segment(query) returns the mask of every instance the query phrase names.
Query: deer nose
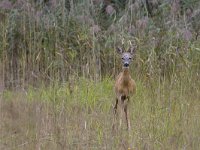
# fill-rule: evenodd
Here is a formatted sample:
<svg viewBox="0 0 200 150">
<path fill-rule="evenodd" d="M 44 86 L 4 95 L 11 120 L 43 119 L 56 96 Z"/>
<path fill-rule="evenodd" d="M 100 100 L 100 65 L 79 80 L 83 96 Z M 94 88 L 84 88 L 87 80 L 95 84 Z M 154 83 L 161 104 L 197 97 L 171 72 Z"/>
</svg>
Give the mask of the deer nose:
<svg viewBox="0 0 200 150">
<path fill-rule="evenodd" d="M 130 64 L 126 62 L 125 64 L 124 62 L 124 67 L 128 67 L 129 65 Z"/>
</svg>

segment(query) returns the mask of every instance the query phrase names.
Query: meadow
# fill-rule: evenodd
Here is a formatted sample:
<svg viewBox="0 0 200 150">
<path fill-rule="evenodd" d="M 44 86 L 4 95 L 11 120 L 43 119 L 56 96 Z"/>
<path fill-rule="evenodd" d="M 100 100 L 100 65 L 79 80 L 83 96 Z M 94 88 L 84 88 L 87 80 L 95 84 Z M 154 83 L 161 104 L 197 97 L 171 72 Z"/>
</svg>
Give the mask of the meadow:
<svg viewBox="0 0 200 150">
<path fill-rule="evenodd" d="M 54 85 L 48 88 L 42 87 L 38 89 L 31 88 L 27 91 L 21 91 L 13 92 L 5 91 L 1 96 L 1 119 L 0 123 L 1 131 L 1 149 L 79 149 L 153 149 L 198 149 L 200 146 L 200 118 L 199 114 L 200 110 L 200 101 L 199 84 L 188 84 L 188 82 L 180 81 L 175 78 L 171 82 L 165 81 L 155 80 L 150 83 L 146 83 L 136 77 L 137 89 L 137 93 L 131 100 L 129 108 L 131 115 L 131 129 L 129 134 L 124 125 L 122 130 L 112 130 L 113 120 L 113 105 L 115 99 L 113 89 L 113 80 L 109 78 L 97 83 L 84 79 L 77 80 L 73 87 L 73 92 L 70 94 L 67 84 L 60 85 Z"/>
<path fill-rule="evenodd" d="M 200 3 L 196 0 L 167 1 L 163 0 L 131 0 L 127 1 L 119 0 L 112 1 L 108 0 L 59 0 L 36 1 L 28 0 L 2 0 L 0 4 L 0 149 L 5 150 L 60 150 L 86 149 L 97 150 L 102 149 L 113 150 L 198 150 L 200 146 L 200 42 L 199 35 L 200 31 L 199 14 Z M 116 53 L 116 47 L 120 46 L 127 49 L 133 45 L 137 47 L 136 54 L 130 67 L 132 77 L 135 81 L 137 87 L 136 94 L 132 97 L 129 105 L 131 125 L 130 133 L 126 130 L 124 121 L 122 129 L 113 130 L 113 108 L 115 100 L 114 87 L 115 78 L 121 70 L 121 59 Z"/>
</svg>

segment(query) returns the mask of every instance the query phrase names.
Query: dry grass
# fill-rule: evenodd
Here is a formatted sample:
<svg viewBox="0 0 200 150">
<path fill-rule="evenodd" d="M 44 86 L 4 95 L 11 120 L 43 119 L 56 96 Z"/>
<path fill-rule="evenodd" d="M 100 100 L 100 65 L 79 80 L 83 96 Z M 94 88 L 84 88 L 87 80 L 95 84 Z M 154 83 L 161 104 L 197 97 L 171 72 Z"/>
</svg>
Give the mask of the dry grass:
<svg viewBox="0 0 200 150">
<path fill-rule="evenodd" d="M 112 87 L 113 80 L 108 79 L 98 83 L 90 82 L 86 80 L 80 80 L 78 85 L 76 82 L 72 95 L 69 94 L 67 85 L 50 87 L 51 88 L 41 88 L 37 90 L 30 89 L 26 92 L 13 92 L 5 91 L 1 96 L 0 103 L 1 109 L 0 128 L 0 149 L 30 149 L 109 149 L 143 149 L 147 150 L 160 149 L 168 149 L 172 150 L 183 149 L 190 149 L 197 150 L 200 146 L 200 103 L 199 101 L 200 97 L 198 83 L 187 89 L 184 84 L 170 84 L 164 81 L 145 84 L 137 80 L 137 94 L 130 105 L 132 129 L 129 135 L 125 129 L 125 124 L 123 130 L 112 131 L 112 125 L 113 121 L 112 104 L 114 102 Z"/>
<path fill-rule="evenodd" d="M 164 149 L 170 150 L 185 149 L 197 150 L 200 146 L 200 64 L 199 12 L 200 3 L 196 0 L 191 1 L 187 0 L 173 2 L 162 0 L 158 3 L 152 2 L 152 18 L 142 0 L 128 1 L 116 0 L 107 6 L 97 1 L 87 0 L 78 0 L 74 1 L 64 0 L 51 0 L 51 4 L 41 4 L 26 0 L 19 0 L 11 3 L 5 0 L 0 4 L 0 109 L 0 149 L 6 150 L 27 149 L 53 149 L 106 149 L 110 150 L 123 149 L 151 150 Z M 137 84 L 137 92 L 130 105 L 132 129 L 129 135 L 125 129 L 112 131 L 113 118 L 112 105 L 114 101 L 113 85 L 114 81 L 110 79 L 117 74 L 121 65 L 115 52 L 115 47 L 122 45 L 126 47 L 137 44 L 137 51 L 132 66 L 133 76 Z M 4 89 L 10 89 L 19 91 L 8 91 Z M 43 83 L 48 87 L 42 86 Z"/>
</svg>

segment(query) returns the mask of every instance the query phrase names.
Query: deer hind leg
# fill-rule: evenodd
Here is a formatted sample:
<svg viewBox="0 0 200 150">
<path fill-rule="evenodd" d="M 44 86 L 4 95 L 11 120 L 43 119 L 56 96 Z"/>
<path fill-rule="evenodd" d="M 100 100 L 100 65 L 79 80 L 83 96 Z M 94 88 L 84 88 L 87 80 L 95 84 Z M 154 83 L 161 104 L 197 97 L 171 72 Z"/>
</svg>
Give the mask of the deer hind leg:
<svg viewBox="0 0 200 150">
<path fill-rule="evenodd" d="M 113 110 L 114 112 L 114 116 L 113 127 L 111 128 L 115 129 L 117 117 L 118 117 L 117 110 L 118 105 L 118 101 L 119 101 L 117 97 L 115 103 Z"/>
<path fill-rule="evenodd" d="M 114 115 L 118 114 L 117 113 L 118 100 L 118 98 L 116 98 L 116 100 L 114 108 Z"/>
</svg>

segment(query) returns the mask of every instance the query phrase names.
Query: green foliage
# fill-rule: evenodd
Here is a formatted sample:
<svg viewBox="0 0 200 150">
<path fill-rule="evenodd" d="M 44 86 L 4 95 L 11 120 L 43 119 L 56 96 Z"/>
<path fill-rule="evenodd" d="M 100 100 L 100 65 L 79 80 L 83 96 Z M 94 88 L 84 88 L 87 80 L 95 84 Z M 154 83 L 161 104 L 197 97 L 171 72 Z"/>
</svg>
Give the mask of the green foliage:
<svg viewBox="0 0 200 150">
<path fill-rule="evenodd" d="M 62 0 L 57 3 L 51 3 L 44 1 L 42 3 L 26 2 L 21 7 L 17 4 L 10 10 L 1 10 L 1 13 L 5 16 L 0 29 L 1 34 L 0 55 L 3 65 L 1 68 L 5 74 L 3 78 L 6 88 L 27 87 L 30 85 L 37 86 L 41 83 L 47 84 L 58 80 L 62 83 L 70 80 L 71 75 L 75 78 L 80 76 L 86 78 L 98 81 L 107 76 L 112 76 L 118 72 L 120 65 L 115 54 L 115 47 L 123 44 L 127 48 L 132 45 L 137 45 L 137 57 L 135 58 L 134 65 L 135 74 L 139 74 L 143 76 L 149 75 L 156 78 L 162 74 L 164 78 L 169 78 L 175 74 L 179 74 L 192 67 L 194 72 L 198 72 L 199 68 L 199 52 L 195 50 L 199 48 L 198 29 L 198 23 L 193 21 L 190 27 L 190 18 L 176 11 L 182 11 L 173 7 L 183 6 L 185 12 L 187 7 L 192 7 L 194 13 L 198 10 L 199 1 L 191 1 L 193 2 L 183 1 L 170 3 L 165 1 L 161 2 L 149 2 L 149 7 L 147 10 L 147 4 L 140 1 L 114 1 L 106 2 L 76 1 L 71 2 Z M 150 10 L 153 16 L 147 14 Z M 191 19 L 195 21 L 195 14 Z M 106 10 L 108 5 L 110 10 Z"/>
<path fill-rule="evenodd" d="M 180 1 L 183 11 L 187 11 L 185 10 L 189 8 L 191 9 L 196 8 L 194 7 L 198 6 L 199 2 L 198 0 L 182 0 Z"/>
</svg>

